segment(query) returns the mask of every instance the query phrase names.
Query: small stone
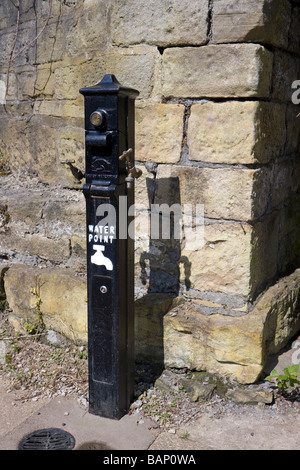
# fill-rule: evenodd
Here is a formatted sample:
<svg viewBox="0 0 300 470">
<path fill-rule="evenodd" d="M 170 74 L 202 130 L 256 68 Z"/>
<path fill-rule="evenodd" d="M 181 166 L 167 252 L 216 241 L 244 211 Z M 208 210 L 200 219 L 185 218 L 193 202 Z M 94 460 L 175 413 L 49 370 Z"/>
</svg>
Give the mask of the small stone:
<svg viewBox="0 0 300 470">
<path fill-rule="evenodd" d="M 5 364 L 6 362 L 6 352 L 7 354 L 6 348 L 5 341 L 0 341 L 0 364 Z"/>
<path fill-rule="evenodd" d="M 55 331 L 51 330 L 48 330 L 47 335 L 47 337 L 46 337 L 49 342 L 54 345 L 59 345 L 60 343 L 60 341 L 57 336 Z"/>
<path fill-rule="evenodd" d="M 273 401 L 273 392 L 271 391 L 261 390 L 242 389 L 238 390 L 229 390 L 226 395 L 227 397 L 232 399 L 235 403 L 248 404 L 253 404 L 260 403 L 271 404 Z"/>
</svg>

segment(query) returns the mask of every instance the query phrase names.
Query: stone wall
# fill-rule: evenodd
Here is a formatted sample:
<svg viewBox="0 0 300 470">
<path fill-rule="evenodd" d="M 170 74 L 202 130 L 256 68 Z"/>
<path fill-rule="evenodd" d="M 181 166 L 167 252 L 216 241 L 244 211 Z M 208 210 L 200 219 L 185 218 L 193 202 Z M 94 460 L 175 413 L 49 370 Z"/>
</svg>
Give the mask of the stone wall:
<svg viewBox="0 0 300 470">
<path fill-rule="evenodd" d="M 12 56 L 16 58 L 10 63 L 17 22 L 17 11 L 12 2 L 4 2 L 0 7 L 0 80 L 4 83 L 10 70 L 6 102 L 0 117 L 1 180 L 0 222 L 1 270 L 5 271 L 4 284 L 13 319 L 34 317 L 34 297 L 30 291 L 47 276 L 49 290 L 44 292 L 42 308 L 50 326 L 83 341 L 86 336 L 84 199 L 81 190 L 82 186 L 62 162 L 68 158 L 75 159 L 75 167 L 84 170 L 84 142 L 83 101 L 79 88 L 97 83 L 107 73 L 115 74 L 119 81 L 140 91 L 136 106 L 136 159 L 144 174 L 136 183 L 136 201 L 138 213 L 147 222 L 151 204 L 204 204 L 204 241 L 191 245 L 185 240 L 152 240 L 144 229 L 137 230 L 136 265 L 137 325 L 143 325 L 137 338 L 137 356 L 146 360 L 148 347 L 155 337 L 159 339 L 165 364 L 213 369 L 250 381 L 258 377 L 268 351 L 260 341 L 260 359 L 254 372 L 246 372 L 250 357 L 227 359 L 243 368 L 243 374 L 231 366 L 225 367 L 220 355 L 213 361 L 201 361 L 206 340 L 201 334 L 193 344 L 193 359 L 183 360 L 188 349 L 185 337 L 178 333 L 175 353 L 170 346 L 171 330 L 161 319 L 174 304 L 166 295 L 183 299 L 197 306 L 193 329 L 203 328 L 203 321 L 212 327 L 220 314 L 223 328 L 235 337 L 239 329 L 258 320 L 253 313 L 260 295 L 282 277 L 290 274 L 300 265 L 299 184 L 300 118 L 296 118 L 300 107 L 292 103 L 292 83 L 299 77 L 300 39 L 300 1 L 285 0 L 163 0 L 159 2 L 138 0 L 52 0 L 22 0 L 17 38 Z M 82 301 L 77 303 L 77 314 L 82 319 L 75 328 L 70 309 L 69 291 L 76 298 L 79 289 Z M 219 332 L 207 347 L 211 351 L 222 347 L 224 339 Z M 277 347 L 283 346 L 296 330 L 291 328 Z M 293 324 L 297 325 L 297 312 L 293 302 Z M 57 283 L 65 286 L 57 297 Z M 53 307 L 52 296 L 56 296 L 57 305 Z"/>
</svg>

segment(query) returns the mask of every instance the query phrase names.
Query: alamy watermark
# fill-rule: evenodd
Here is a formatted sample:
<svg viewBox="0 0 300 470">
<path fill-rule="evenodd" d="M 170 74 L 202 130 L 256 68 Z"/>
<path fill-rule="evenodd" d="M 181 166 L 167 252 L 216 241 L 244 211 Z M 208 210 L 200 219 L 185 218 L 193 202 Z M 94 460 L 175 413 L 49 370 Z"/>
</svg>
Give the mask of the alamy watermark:
<svg viewBox="0 0 300 470">
<path fill-rule="evenodd" d="M 294 80 L 292 84 L 292 89 L 296 90 L 292 93 L 292 99 L 291 97 L 293 104 L 299 105 L 300 103 L 300 80 Z"/>
<path fill-rule="evenodd" d="M 121 239 L 134 238 L 147 235 L 152 240 L 179 240 L 184 241 L 186 250 L 193 250 L 201 248 L 204 244 L 204 204 L 175 204 L 171 205 L 165 204 L 151 204 L 150 209 L 140 204 L 137 209 L 135 205 L 128 206 L 127 196 L 119 196 L 119 207 L 117 211 L 114 205 L 109 203 L 99 204 L 96 210 L 96 224 L 88 224 L 88 242 L 93 244 L 112 243 L 115 238 Z"/>
</svg>

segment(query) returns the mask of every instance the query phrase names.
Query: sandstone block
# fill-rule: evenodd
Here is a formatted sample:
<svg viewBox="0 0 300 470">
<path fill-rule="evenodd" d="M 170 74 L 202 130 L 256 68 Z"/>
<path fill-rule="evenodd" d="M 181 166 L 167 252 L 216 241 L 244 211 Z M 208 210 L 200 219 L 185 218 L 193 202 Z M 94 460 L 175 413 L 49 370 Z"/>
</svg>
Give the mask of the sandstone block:
<svg viewBox="0 0 300 470">
<path fill-rule="evenodd" d="M 299 266 L 300 258 L 300 223 L 299 200 L 299 196 L 297 193 L 290 197 L 282 207 L 280 213 L 280 222 L 278 258 L 278 268 L 280 273 L 285 273 L 297 268 Z"/>
<path fill-rule="evenodd" d="M 298 32 L 299 32 L 300 28 L 300 9 L 299 7 L 295 7 L 292 11 L 291 18 L 291 23 L 289 31 L 289 50 L 298 54 L 299 54 L 300 48 L 300 40 Z"/>
<path fill-rule="evenodd" d="M 165 365 L 179 368 L 186 367 L 197 370 L 204 370 L 229 376 L 241 383 L 252 383 L 259 379 L 269 355 L 279 352 L 299 329 L 300 323 L 298 315 L 297 302 L 299 302 L 299 281 L 300 271 L 298 270 L 291 275 L 283 279 L 268 289 L 258 300 L 253 309 L 248 315 L 241 317 L 232 317 L 217 315 L 206 316 L 201 314 L 193 306 L 192 302 L 171 310 L 164 317 L 164 343 Z"/>
<path fill-rule="evenodd" d="M 29 71 L 19 72 L 18 76 L 19 78 L 18 91 L 18 95 L 19 99 L 26 99 L 34 97 L 35 93 L 36 69 L 35 71 L 34 67 L 33 69 Z"/>
<path fill-rule="evenodd" d="M 287 0 L 281 1 L 251 0 L 219 0 L 213 4 L 212 26 L 212 41 L 216 43 L 251 42 L 265 44 L 270 44 L 279 47 L 287 47 L 287 32 L 289 28 L 291 13 L 291 8 L 290 4 Z"/>
<path fill-rule="evenodd" d="M 15 32 L 16 18 L 15 20 L 14 27 L 5 29 L 1 33 L 1 40 L 2 48 L 1 46 L 0 56 L 1 64 L 5 64 L 5 68 L 9 61 L 10 53 L 12 49 L 15 39 Z M 20 22 L 18 32 L 18 38 L 15 47 L 14 51 L 14 55 L 17 55 L 19 51 L 23 48 L 24 44 L 28 44 L 32 39 L 31 35 L 32 31 L 35 31 L 36 22 L 33 20 L 24 23 Z M 35 46 L 26 49 L 27 55 L 24 50 L 24 52 L 17 56 L 14 60 L 14 67 L 21 65 L 31 64 L 35 64 Z"/>
<path fill-rule="evenodd" d="M 270 176 L 267 170 L 250 170 L 226 168 L 199 168 L 183 166 L 159 165 L 156 178 L 156 189 L 154 203 L 159 205 L 164 204 L 179 204 L 183 205 L 191 203 L 194 207 L 198 204 L 204 204 L 204 216 L 215 219 L 226 219 L 246 221 L 252 220 L 262 215 L 265 211 L 267 206 L 270 181 Z"/>
<path fill-rule="evenodd" d="M 79 189 L 84 182 L 84 178 L 80 180 L 76 172 L 77 168 L 83 175 L 85 171 L 85 134 L 84 127 L 66 126 L 58 130 L 57 145 L 59 149 L 59 159 L 58 174 L 60 179 L 60 183 L 65 187 L 74 188 Z M 74 161 L 73 166 L 75 168 L 70 168 L 70 166 L 64 163 L 67 160 Z"/>
<path fill-rule="evenodd" d="M 34 114 L 38 116 L 48 116 L 56 118 L 64 118 L 65 121 L 68 118 L 78 118 L 82 120 L 82 128 L 84 127 L 83 120 L 83 103 L 81 97 L 76 100 L 51 100 L 35 101 L 33 109 Z"/>
<path fill-rule="evenodd" d="M 35 94 L 46 98 L 52 98 L 54 94 L 55 84 L 55 77 L 51 65 L 46 64 L 48 65 L 37 67 L 35 79 Z"/>
<path fill-rule="evenodd" d="M 88 87 L 98 83 L 101 79 L 107 72 L 107 67 L 106 62 L 107 58 L 107 54 L 104 54 L 99 57 L 99 54 L 93 51 L 89 51 L 89 55 L 88 60 L 83 60 L 80 68 L 81 78 L 84 87 Z M 83 106 L 84 100 L 82 96 L 82 110 Z M 118 75 L 117 78 L 119 80 Z"/>
<path fill-rule="evenodd" d="M 211 373 L 218 373 L 229 376 L 242 383 L 250 383 L 256 380 L 262 369 L 261 332 L 261 326 L 257 320 L 249 322 L 248 316 L 239 318 L 225 317 L 221 315 L 205 316 L 194 312 L 191 304 L 189 307 L 185 306 L 174 317 L 172 309 L 164 318 L 164 326 L 165 364 L 169 367 L 187 367 L 193 370 L 205 370 Z"/>
<path fill-rule="evenodd" d="M 278 255 L 280 220 L 280 216 L 277 211 L 274 211 L 265 218 L 254 225 L 252 233 L 251 246 L 250 284 L 251 298 L 255 297 L 261 288 L 272 281 L 274 281 L 277 271 Z"/>
<path fill-rule="evenodd" d="M 40 194 L 38 197 L 32 193 L 23 191 L 23 198 L 19 197 L 16 197 L 16 191 L 12 190 L 5 190 L 5 195 L 1 194 L 1 201 L 4 200 L 7 205 L 7 210 L 9 215 L 9 219 L 11 223 L 21 225 L 23 224 L 32 227 L 36 227 L 41 223 L 43 205 L 45 204 L 45 200 Z"/>
<path fill-rule="evenodd" d="M 54 95 L 54 99 L 60 100 L 61 99 L 65 99 L 76 100 L 78 97 L 78 91 L 82 85 L 80 81 L 80 75 L 76 66 L 69 66 L 65 67 L 56 67 L 54 74 L 55 78 Z"/>
<path fill-rule="evenodd" d="M 167 294 L 159 293 L 161 294 L 149 294 L 139 299 L 135 303 L 135 348 L 136 360 L 137 362 L 150 361 L 153 363 L 158 364 L 163 362 L 163 317 L 172 307 L 175 303 L 175 300 Z"/>
<path fill-rule="evenodd" d="M 120 83 L 138 90 L 140 93 L 138 99 L 146 99 L 153 95 L 155 96 L 158 92 L 155 85 L 157 75 L 158 77 L 161 57 L 157 49 L 153 47 L 145 45 L 139 45 L 134 47 L 124 48 L 113 48 L 107 51 L 106 56 L 106 69 L 115 75 Z M 98 77 L 98 82 L 101 78 L 103 77 Z"/>
<path fill-rule="evenodd" d="M 27 124 L 25 118 L 9 120 L 5 119 L 1 120 L 1 149 L 4 155 L 9 155 L 11 169 L 18 173 L 38 174 L 41 182 L 53 183 L 57 183 L 56 162 L 56 150 L 55 145 L 45 145 L 45 142 L 55 142 L 56 130 L 45 123 L 41 122 L 41 119 L 33 116 Z"/>
<path fill-rule="evenodd" d="M 49 235 L 56 236 L 63 235 L 64 233 L 69 235 L 81 233 L 85 228 L 85 218 L 86 208 L 84 195 L 75 191 L 69 193 L 69 198 L 68 195 L 68 191 L 66 190 L 60 193 L 61 197 L 57 196 L 47 202 L 43 210 L 43 218 L 46 222 L 45 233 Z"/>
<path fill-rule="evenodd" d="M 129 2 L 122 0 L 113 1 L 112 16 L 112 38 L 113 44 L 122 45 L 145 43 L 161 46 L 176 45 L 200 45 L 206 43 L 208 8 L 208 0 L 201 0 L 195 3 L 187 0 L 175 0 L 171 3 L 165 0 L 158 3 L 153 1 L 146 3 L 136 0 Z"/>
<path fill-rule="evenodd" d="M 279 100 L 283 102 L 291 102 L 293 91 L 292 84 L 298 77 L 300 65 L 300 59 L 291 54 L 281 50 L 275 50 L 274 55 L 273 75 L 272 80 L 272 98 Z"/>
<path fill-rule="evenodd" d="M 154 180 L 154 175 L 152 172 L 148 171 L 146 167 L 140 164 L 136 164 L 137 168 L 142 171 L 142 175 L 135 181 L 135 206 L 137 210 L 149 210 L 153 200 L 154 188 L 155 183 Z"/>
<path fill-rule="evenodd" d="M 210 45 L 197 48 L 169 48 L 164 51 L 163 58 L 162 89 L 165 97 L 188 97 L 192 98 L 211 97 L 269 97 L 273 55 L 262 46 L 254 44 L 225 44 L 223 45 Z"/>
<path fill-rule="evenodd" d="M 61 61 L 66 53 L 66 34 L 71 27 L 70 22 L 65 20 L 64 27 L 60 22 L 58 17 L 52 17 L 47 26 L 32 47 L 35 53 L 35 58 L 33 63 L 39 64 L 48 64 L 51 62 Z M 39 29 L 40 31 L 42 29 L 45 22 L 44 18 L 37 21 Z M 33 22 L 33 26 L 35 29 L 35 22 Z"/>
<path fill-rule="evenodd" d="M 36 233 L 25 233 L 14 231 L 12 231 L 8 234 L 1 235 L 1 248 L 7 250 L 11 250 L 17 253 L 36 257 L 56 263 L 62 263 L 67 261 L 70 255 L 69 239 L 66 237 L 52 238 Z"/>
<path fill-rule="evenodd" d="M 0 26 L 1 30 L 13 25 L 16 24 L 17 18 L 17 10 L 13 5 L 11 2 L 7 3 L 5 2 L 0 5 Z"/>
<path fill-rule="evenodd" d="M 286 150 L 287 154 L 300 154 L 300 117 L 296 117 L 299 113 L 299 106 L 295 105 L 287 104 L 287 135 Z"/>
<path fill-rule="evenodd" d="M 251 164 L 259 162 L 266 163 L 275 156 L 280 156 L 283 152 L 286 138 L 285 105 L 263 102 L 247 101 L 243 102 L 230 101 L 223 103 L 206 102 L 202 104 L 196 104 L 191 107 L 191 113 L 188 123 L 188 135 L 189 159 L 206 162 L 238 164 L 237 163 Z"/>
<path fill-rule="evenodd" d="M 194 244 L 189 243 L 187 248 L 183 245 L 181 251 L 181 257 L 190 263 L 189 273 L 188 278 L 190 287 L 202 291 L 220 292 L 235 295 L 248 296 L 250 289 L 249 287 L 251 274 L 250 270 L 251 260 L 251 239 L 252 229 L 247 223 L 220 223 L 204 225 L 204 239 L 201 247 L 199 241 L 195 240 Z M 186 284 L 186 273 L 184 278 L 180 280 Z"/>
<path fill-rule="evenodd" d="M 87 311 L 86 280 L 75 275 L 71 270 L 55 268 L 40 269 L 30 267 L 23 265 L 15 265 L 8 270 L 4 279 L 7 300 L 15 316 L 19 317 L 23 323 L 27 321 L 33 323 L 37 321 L 37 314 L 35 304 L 36 298 L 31 289 L 35 289 L 41 300 L 40 307 L 43 321 L 47 329 L 52 329 L 63 334 L 72 340 L 86 342 L 87 338 Z"/>
<path fill-rule="evenodd" d="M 136 112 L 136 160 L 141 161 L 146 161 L 164 163 L 175 163 L 180 161 L 183 130 L 183 126 L 184 106 L 175 104 L 156 104 L 144 107 L 137 107 Z"/>
<path fill-rule="evenodd" d="M 250 300 L 256 297 L 259 289 L 274 278 L 277 269 L 279 234 L 279 226 L 280 218 L 276 212 L 252 226 L 244 222 L 238 223 L 229 222 L 225 223 L 221 222 L 204 225 L 202 241 L 195 230 L 196 237 L 191 230 L 186 232 L 191 238 L 191 242 L 187 237 L 182 244 L 180 256 L 189 266 L 188 275 L 181 269 L 181 282 L 191 288 L 203 291 L 221 292 L 227 294 L 244 296 Z"/>
<path fill-rule="evenodd" d="M 284 277 L 262 294 L 258 299 L 255 306 L 255 312 L 264 317 L 264 350 L 265 356 L 278 353 L 299 330 L 299 317 L 298 313 L 299 291 L 299 282 L 300 270 L 296 269 L 291 275 Z"/>
<path fill-rule="evenodd" d="M 271 191 L 270 198 L 271 207 L 276 207 L 284 201 L 288 199 L 292 191 L 298 190 L 297 180 L 299 177 L 299 165 L 293 159 L 289 160 L 287 159 L 273 165 L 273 178 Z"/>
<path fill-rule="evenodd" d="M 66 36 L 66 41 L 61 43 L 61 44 L 71 57 L 83 51 L 92 50 L 102 51 L 107 45 L 109 35 L 108 34 L 108 29 L 109 9 L 106 0 L 101 0 L 97 2 L 86 2 L 83 6 L 81 1 L 76 8 L 69 8 L 69 11 L 64 20 L 64 32 Z"/>
</svg>

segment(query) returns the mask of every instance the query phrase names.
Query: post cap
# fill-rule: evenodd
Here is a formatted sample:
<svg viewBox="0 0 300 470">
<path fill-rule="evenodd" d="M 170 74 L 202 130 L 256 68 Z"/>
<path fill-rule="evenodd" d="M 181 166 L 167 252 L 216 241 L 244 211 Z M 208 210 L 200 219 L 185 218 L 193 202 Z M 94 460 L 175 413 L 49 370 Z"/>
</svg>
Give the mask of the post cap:
<svg viewBox="0 0 300 470">
<path fill-rule="evenodd" d="M 94 86 L 83 88 L 79 90 L 81 94 L 85 96 L 94 95 L 110 94 L 123 95 L 128 96 L 132 98 L 136 98 L 139 94 L 139 91 L 135 90 L 135 89 L 122 86 L 117 79 L 113 74 L 106 74 L 100 82 Z"/>
</svg>

